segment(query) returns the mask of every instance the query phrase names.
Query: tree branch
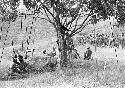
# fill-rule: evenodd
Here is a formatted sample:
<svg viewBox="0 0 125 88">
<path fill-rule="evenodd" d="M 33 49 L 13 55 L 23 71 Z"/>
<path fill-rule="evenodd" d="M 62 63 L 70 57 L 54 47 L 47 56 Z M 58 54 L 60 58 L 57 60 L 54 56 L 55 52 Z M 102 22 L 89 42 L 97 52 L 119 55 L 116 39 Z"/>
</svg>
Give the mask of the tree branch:
<svg viewBox="0 0 125 88">
<path fill-rule="evenodd" d="M 78 13 L 76 13 L 76 15 L 71 19 L 72 20 L 68 22 L 66 26 L 67 28 L 68 25 L 73 23 L 74 20 L 75 22 L 76 17 L 77 19 Z M 79 11 L 81 7 L 80 5 L 76 11 Z"/>
<path fill-rule="evenodd" d="M 78 19 L 80 18 L 80 14 L 76 20 L 76 24 L 74 30 L 76 30 L 76 25 L 77 27 Z"/>
<path fill-rule="evenodd" d="M 83 31 L 82 28 L 83 30 L 87 24 L 85 25 L 81 28 L 82 29 L 78 31 L 72 34 L 71 37 L 74 36 L 74 35 L 79 33 Z"/>
<path fill-rule="evenodd" d="M 52 22 L 45 9 L 44 10 L 46 15 L 50 23 L 52 23 L 55 27 L 55 23 L 53 22 Z"/>
<path fill-rule="evenodd" d="M 80 29 L 85 27 L 86 25 L 83 26 L 83 25 L 91 15 L 92 10 L 91 12 L 90 10 L 90 12 L 86 18 L 85 19 L 80 26 L 80 27 L 75 30 L 71 31 L 71 34 L 70 32 L 69 36 L 68 35 L 65 39 L 65 41 L 70 37 L 73 37 L 71 36 L 75 34 L 75 32 L 76 32 Z"/>
<path fill-rule="evenodd" d="M 68 22 L 66 26 L 67 28 L 68 26 L 68 25 L 72 24 L 72 23 L 77 17 L 77 15 L 71 19 L 72 20 Z"/>
<path fill-rule="evenodd" d="M 55 21 L 58 22 L 58 21 L 54 15 L 55 14 L 52 14 L 48 8 L 40 1 L 43 7 L 43 9 L 46 9 L 48 13 L 52 16 Z"/>
<path fill-rule="evenodd" d="M 70 29 L 71 29 L 76 26 L 76 27 L 79 26 L 80 27 L 82 25 L 75 25 L 69 28 Z"/>
<path fill-rule="evenodd" d="M 78 21 L 79 17 L 82 17 L 80 16 L 81 14 L 78 14 L 74 21 L 76 20 L 76 22 Z M 72 23 L 71 23 L 68 25 L 69 26 L 69 29 L 73 28 L 74 26 L 72 26 Z M 78 18 L 77 18 L 78 17 Z M 77 19 L 77 20 L 76 19 Z M 76 26 L 76 25 L 75 26 Z"/>
<path fill-rule="evenodd" d="M 66 18 L 63 24 L 63 25 L 67 25 L 67 15 Z"/>
<path fill-rule="evenodd" d="M 52 22 L 49 20 L 45 18 L 37 17 L 37 18 L 45 20 L 52 24 L 56 29 L 56 25 Z"/>
<path fill-rule="evenodd" d="M 78 34 L 74 32 L 76 32 L 80 29 L 82 29 L 87 25 L 84 25 L 88 18 L 91 16 L 96 15 L 91 13 L 93 11 L 90 11 L 90 12 L 86 18 L 83 22 L 80 27 L 75 30 L 72 31 L 70 35 L 70 37 L 75 33 L 76 34 Z M 98 12 L 101 13 L 103 11 Z M 88 23 L 90 20 L 87 22 Z"/>
<path fill-rule="evenodd" d="M 83 24 L 87 21 L 88 17 L 91 15 L 91 11 L 82 23 L 80 27 L 75 30 L 71 31 L 71 32 L 70 36 L 78 30 L 82 28 Z"/>
</svg>

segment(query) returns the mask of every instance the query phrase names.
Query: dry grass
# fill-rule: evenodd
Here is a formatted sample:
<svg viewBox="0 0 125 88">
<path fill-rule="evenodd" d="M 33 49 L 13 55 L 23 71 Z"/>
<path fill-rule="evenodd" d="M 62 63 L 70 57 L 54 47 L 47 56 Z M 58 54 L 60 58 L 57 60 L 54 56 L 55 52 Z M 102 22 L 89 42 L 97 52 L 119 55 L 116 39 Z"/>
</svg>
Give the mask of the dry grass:
<svg viewBox="0 0 125 88">
<path fill-rule="evenodd" d="M 66 87 L 68 88 L 73 88 L 82 86 L 80 87 L 83 88 L 122 88 L 116 86 L 121 86 L 125 84 L 125 66 L 120 63 L 114 62 L 116 61 L 111 61 L 107 63 L 107 66 L 105 70 L 104 69 L 104 61 L 98 61 L 98 65 L 96 62 L 97 61 L 85 61 L 85 62 L 74 64 L 72 67 L 63 69 L 64 70 L 57 70 L 53 72 L 48 72 L 36 74 L 30 74 L 29 78 L 25 79 L 21 79 L 10 81 L 3 82 L 6 84 L 4 85 L 9 85 L 6 83 L 9 83 L 10 88 L 19 88 L 20 85 L 24 86 L 20 88 L 43 88 L 49 87 L 52 88 L 56 88 L 60 86 L 62 88 L 67 88 L 63 86 L 64 84 L 70 87 Z M 19 85 L 16 85 L 17 84 Z"/>
<path fill-rule="evenodd" d="M 79 59 L 81 60 L 73 60 L 77 62 L 73 63 L 72 67 L 61 70 L 58 70 L 54 72 L 43 72 L 45 73 L 39 72 L 41 73 L 35 74 L 31 73 L 28 78 L 14 80 L 8 81 L 1 81 L 0 85 L 4 84 L 4 85 L 0 87 L 1 88 L 5 88 L 3 87 L 7 86 L 7 88 L 44 88 L 48 87 L 53 88 L 59 88 L 57 87 L 66 88 L 67 85 L 68 87 L 67 88 L 81 87 L 82 88 L 123 88 L 120 86 L 124 86 L 125 82 L 125 65 L 121 64 L 121 62 L 116 63 L 118 62 L 114 58 L 110 59 L 110 57 L 105 57 L 101 54 L 107 54 L 105 51 L 104 53 L 100 51 L 101 49 L 98 48 L 95 54 L 95 52 L 92 54 L 95 55 L 93 61 L 86 61 L 82 60 L 83 58 Z M 32 64 L 35 69 L 41 69 L 45 64 L 47 62 L 46 59 L 39 56 L 39 57 L 32 58 L 32 62 L 36 62 L 33 64 Z M 9 73 L 8 68 L 9 70 L 9 66 L 5 66 L 0 69 L 0 77 L 6 77 L 6 74 Z M 84 50 L 85 52 L 85 47 L 81 48 L 80 46 L 78 49 L 81 56 L 82 58 L 83 53 Z M 106 68 L 104 71 L 104 65 L 105 65 L 104 61 L 107 61 Z M 92 46 L 92 50 L 94 51 L 94 49 Z M 95 58 L 98 58 L 98 61 L 96 62 L 97 59 Z M 111 53 L 113 52 L 108 52 Z M 120 53 L 119 56 L 121 55 Z M 80 62 L 82 63 L 77 63 Z M 62 86 L 65 85 L 66 85 L 66 86 Z M 107 56 L 109 56 L 108 54 Z M 99 53 L 100 52 L 102 53 Z"/>
</svg>

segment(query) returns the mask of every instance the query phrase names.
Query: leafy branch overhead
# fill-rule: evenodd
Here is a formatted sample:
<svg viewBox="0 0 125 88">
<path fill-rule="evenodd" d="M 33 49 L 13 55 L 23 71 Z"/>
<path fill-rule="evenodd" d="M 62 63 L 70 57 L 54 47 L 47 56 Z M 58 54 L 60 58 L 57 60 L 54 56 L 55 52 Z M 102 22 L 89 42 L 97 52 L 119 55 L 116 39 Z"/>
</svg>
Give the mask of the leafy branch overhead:
<svg viewBox="0 0 125 88">
<path fill-rule="evenodd" d="M 86 25 L 90 23 L 91 24 L 95 24 L 102 19 L 105 20 L 113 16 L 117 19 L 117 22 L 121 25 L 123 25 L 125 22 L 125 2 L 124 0 L 2 0 L 0 2 L 0 13 L 3 17 L 6 22 L 6 20 L 10 20 L 14 21 L 18 16 L 17 15 L 17 7 L 19 6 L 20 2 L 21 1 L 23 1 L 23 3 L 27 9 L 28 11 L 32 10 L 34 14 L 46 13 L 47 18 L 43 18 L 53 24 L 56 29 L 59 27 L 56 25 L 63 25 L 68 29 L 72 31 L 73 33 L 70 34 L 76 34 L 76 33 L 81 31 Z M 9 7 L 9 11 L 8 9 Z M 38 18 L 40 18 L 39 16 Z"/>
</svg>

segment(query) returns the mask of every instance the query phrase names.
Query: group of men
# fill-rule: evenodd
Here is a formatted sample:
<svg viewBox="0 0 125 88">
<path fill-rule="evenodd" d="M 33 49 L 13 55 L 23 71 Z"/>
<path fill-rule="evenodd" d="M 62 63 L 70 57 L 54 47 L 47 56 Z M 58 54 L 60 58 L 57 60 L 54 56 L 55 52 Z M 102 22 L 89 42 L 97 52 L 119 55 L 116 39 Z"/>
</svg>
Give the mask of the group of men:
<svg viewBox="0 0 125 88">
<path fill-rule="evenodd" d="M 27 55 L 24 56 L 19 53 L 18 50 L 17 51 L 13 51 L 13 58 L 12 56 L 13 60 L 13 64 L 14 63 L 12 67 L 12 72 L 23 72 L 25 69 L 26 64 L 24 60 L 25 59 L 27 59 Z M 18 67 L 18 71 L 17 69 Z"/>
<path fill-rule="evenodd" d="M 17 51 L 13 51 L 13 63 L 14 63 L 12 67 L 13 72 L 16 72 L 17 70 L 17 66 L 21 71 L 25 70 L 25 64 L 26 64 L 24 60 L 25 59 L 27 59 L 27 55 L 24 56 L 22 55 Z M 84 54 L 84 60 L 90 60 L 91 59 L 92 51 L 90 48 L 89 46 Z M 43 52 L 43 54 L 44 54 L 53 58 L 55 57 L 57 53 L 56 48 L 53 48 L 51 53 L 47 53 L 45 49 Z M 55 64 L 58 64 L 56 63 L 54 64 L 53 62 L 53 65 L 51 61 L 50 63 L 51 67 L 55 66 Z M 57 60 L 56 62 L 58 62 Z"/>
</svg>

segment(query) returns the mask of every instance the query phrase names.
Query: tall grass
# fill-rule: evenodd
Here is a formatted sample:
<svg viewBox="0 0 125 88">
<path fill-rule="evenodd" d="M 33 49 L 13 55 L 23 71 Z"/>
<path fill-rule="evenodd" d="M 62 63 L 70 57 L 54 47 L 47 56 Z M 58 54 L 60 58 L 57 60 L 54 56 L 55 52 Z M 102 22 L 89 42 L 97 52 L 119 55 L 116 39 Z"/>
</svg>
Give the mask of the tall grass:
<svg viewBox="0 0 125 88">
<path fill-rule="evenodd" d="M 74 62 L 73 62 L 72 66 L 67 68 L 61 69 L 59 69 L 53 72 L 46 72 L 46 70 L 43 74 L 43 72 L 36 74 L 30 74 L 29 78 L 22 80 L 25 81 L 29 82 L 32 80 L 30 79 L 35 80 L 36 83 L 39 83 L 39 85 L 48 86 L 61 85 L 61 83 L 64 83 L 69 84 L 73 86 L 81 86 L 87 88 L 87 87 L 94 88 L 92 87 L 98 88 L 96 87 L 100 88 L 102 86 L 109 86 L 106 88 L 110 87 L 114 87 L 118 85 L 122 85 L 125 84 L 125 65 L 121 64 L 120 62 L 118 63 L 114 60 L 109 61 L 105 64 L 106 63 L 102 60 L 103 61 L 98 60 L 98 61 L 93 60 L 91 61 L 84 61 L 80 63 Z M 41 68 L 45 65 L 46 59 L 42 57 L 37 57 L 33 59 L 32 60 L 32 61 L 36 61 L 32 64 L 32 67 L 34 67 L 38 69 L 43 69 Z M 2 78 L 2 75 L 8 72 L 7 70 L 5 71 L 0 70 L 1 76 Z M 29 84 L 31 86 L 32 84 L 33 83 Z M 44 62 L 43 64 L 43 60 L 45 60 Z M 104 66 L 106 66 L 105 68 L 104 70 Z"/>
</svg>

